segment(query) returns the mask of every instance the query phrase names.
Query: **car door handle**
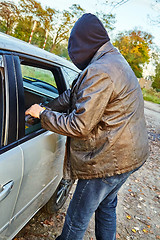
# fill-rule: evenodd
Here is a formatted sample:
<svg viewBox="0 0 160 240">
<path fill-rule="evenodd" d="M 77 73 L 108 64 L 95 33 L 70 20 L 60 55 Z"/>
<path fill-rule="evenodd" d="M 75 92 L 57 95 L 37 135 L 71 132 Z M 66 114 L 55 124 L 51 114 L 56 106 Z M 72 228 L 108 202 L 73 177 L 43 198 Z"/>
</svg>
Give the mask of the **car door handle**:
<svg viewBox="0 0 160 240">
<path fill-rule="evenodd" d="M 4 200 L 8 195 L 10 192 L 14 184 L 14 183 L 15 182 L 11 181 L 1 187 L 0 197 L 0 201 Z"/>
</svg>

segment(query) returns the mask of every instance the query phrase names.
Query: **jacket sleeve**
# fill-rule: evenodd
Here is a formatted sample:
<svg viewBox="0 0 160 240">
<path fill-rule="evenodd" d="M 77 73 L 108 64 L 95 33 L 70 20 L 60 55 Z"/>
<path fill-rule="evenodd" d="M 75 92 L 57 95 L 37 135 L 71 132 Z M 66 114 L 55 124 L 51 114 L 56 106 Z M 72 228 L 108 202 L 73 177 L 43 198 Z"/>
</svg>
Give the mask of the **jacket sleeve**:
<svg viewBox="0 0 160 240">
<path fill-rule="evenodd" d="M 75 108 L 70 114 L 64 113 L 57 113 L 59 112 L 45 110 L 41 115 L 41 124 L 43 128 L 53 131 L 60 134 L 72 137 L 84 137 L 88 135 L 97 124 L 100 120 L 104 112 L 113 91 L 113 85 L 111 80 L 107 73 L 103 73 L 93 68 L 89 68 L 86 72 L 84 76 L 82 76 L 81 83 L 78 88 L 76 96 L 77 96 Z"/>
<path fill-rule="evenodd" d="M 69 110 L 70 94 L 70 89 L 69 89 L 64 92 L 58 97 L 49 102 L 46 106 L 52 109 L 52 111 L 63 112 L 67 112 L 68 108 Z"/>
</svg>

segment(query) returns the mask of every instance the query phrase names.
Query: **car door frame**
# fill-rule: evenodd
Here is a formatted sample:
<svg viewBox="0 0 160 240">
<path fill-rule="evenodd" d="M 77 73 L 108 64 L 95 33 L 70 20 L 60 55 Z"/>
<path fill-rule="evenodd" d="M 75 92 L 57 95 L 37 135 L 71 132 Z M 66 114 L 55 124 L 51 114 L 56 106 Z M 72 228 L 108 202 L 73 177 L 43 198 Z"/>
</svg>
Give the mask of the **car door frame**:
<svg viewBox="0 0 160 240">
<path fill-rule="evenodd" d="M 9 88 L 9 96 L 12 96 L 14 99 L 14 101 L 10 101 L 10 105 L 8 106 L 15 105 L 16 105 L 16 119 L 14 119 L 14 124 L 15 125 L 11 124 L 13 110 L 9 116 L 8 121 L 8 134 L 7 138 L 3 139 L 7 139 L 5 144 L 6 146 L 0 149 L 0 152 L 4 152 L 9 150 L 15 147 L 19 147 L 22 143 L 41 134 L 42 134 L 47 130 L 41 129 L 40 129 L 33 133 L 25 136 L 24 129 L 25 129 L 24 112 L 24 98 L 23 83 L 21 71 L 20 62 L 23 59 L 27 59 L 34 63 L 36 62 L 45 65 L 45 64 L 51 67 L 52 66 L 57 67 L 58 73 L 57 71 L 57 75 L 59 75 L 59 81 L 56 81 L 59 92 L 59 94 L 63 92 L 63 91 L 67 89 L 67 84 L 64 79 L 63 72 L 60 65 L 43 59 L 40 59 L 36 57 L 28 56 L 24 54 L 4 51 L 0 51 L 0 53 L 4 55 L 6 68 L 7 80 L 13 86 L 11 87 L 13 88 Z M 10 66 L 12 66 L 12 71 L 8 71 L 10 70 Z M 22 173 L 21 180 L 23 177 L 23 171 Z M 13 90 L 14 88 L 14 92 L 11 92 L 11 89 Z M 14 126 L 15 126 L 14 129 L 10 128 Z M 18 198 L 19 193 L 18 191 L 17 196 Z M 14 215 L 12 219 L 14 222 Z M 12 220 L 10 223 L 12 224 Z"/>
<path fill-rule="evenodd" d="M 60 93 L 62 93 L 66 88 L 65 80 L 64 79 L 59 65 L 43 60 L 42 61 L 36 58 L 20 54 L 21 55 L 20 57 L 18 69 L 20 66 L 20 61 L 23 61 L 25 58 L 25 62 L 29 64 L 31 66 L 36 66 L 40 67 L 45 66 L 46 69 L 52 70 L 52 66 L 57 69 L 57 77 L 55 77 L 55 80 L 60 80 L 60 81 L 56 81 L 59 92 Z M 31 141 L 45 134 L 48 135 L 52 133 L 48 131 L 43 129 L 39 129 L 34 132 L 29 134 L 30 135 L 25 135 L 24 130 L 23 131 L 23 135 L 19 136 L 21 135 L 19 133 L 18 141 L 18 145 L 23 149 L 22 145 L 24 146 L 27 141 Z M 48 185 L 49 186 L 44 186 L 44 191 L 46 191 L 46 189 L 50 190 L 48 196 L 51 197 L 54 192 L 58 186 L 62 178 L 63 166 L 63 164 L 59 164 L 61 165 L 60 174 L 57 174 L 57 177 L 53 177 Z M 43 194 L 41 190 L 41 193 L 36 195 L 33 199 L 33 202 L 32 200 L 22 208 L 22 211 L 17 211 L 17 209 L 14 210 L 16 210 L 13 215 L 11 221 L 11 225 L 16 224 L 16 220 L 17 222 L 20 215 L 22 216 L 26 208 L 27 209 L 32 203 L 34 205 L 35 200 L 36 202 L 36 198 L 44 198 L 44 192 Z M 22 84 L 19 84 L 18 92 L 22 93 L 23 98 L 24 98 L 23 83 L 22 75 L 21 73 L 20 80 Z M 21 104 L 21 109 L 18 111 L 22 111 L 21 121 L 25 122 L 24 121 L 24 113 L 25 109 L 24 99 L 23 100 L 23 104 Z M 40 209 L 49 199 L 49 197 L 48 198 L 48 200 L 46 196 L 46 200 L 44 201 L 36 208 L 34 213 Z M 33 213 L 29 216 L 27 216 L 25 222 L 24 221 L 23 225 L 34 215 Z M 24 123 L 20 125 L 19 126 L 19 130 L 21 133 L 21 128 L 25 129 Z M 59 135 L 59 138 L 63 138 L 63 146 L 65 146 L 65 142 L 64 141 L 65 137 Z M 10 236 L 13 236 L 12 231 L 12 227 L 10 227 L 9 231 L 12 235 Z M 19 194 L 20 196 L 21 190 L 21 189 L 20 189 Z M 63 81 L 63 84 L 62 83 L 61 81 Z M 59 155 L 62 156 L 62 154 Z M 23 186 L 23 181 L 22 184 Z"/>
<path fill-rule="evenodd" d="M 0 203 L 4 210 L 6 205 L 6 215 L 3 217 L 7 216 L 5 220 L 7 222 L 1 227 L 0 232 L 0 236 L 4 236 L 5 232 L 9 226 L 11 217 L 14 209 L 19 192 L 20 187 L 23 173 L 23 162 L 21 149 L 18 145 L 18 134 L 19 136 L 17 117 L 18 117 L 17 92 L 18 84 L 16 81 L 16 75 L 15 66 L 17 62 L 18 58 L 14 57 L 15 61 L 14 63 L 13 58 L 10 53 L 0 51 L 2 58 L 1 66 L 3 70 L 3 76 L 1 79 L 2 83 L 1 88 L 1 93 L 3 96 L 1 99 L 3 107 L 3 111 L 1 111 L 3 118 L 1 122 L 1 134 L 2 134 L 0 150 L 0 155 L 1 175 L 0 180 L 1 190 L 0 195 L 1 199 Z M 14 169 L 14 165 L 16 169 L 13 173 L 11 169 Z M 15 116 L 15 118 L 12 117 Z"/>
</svg>

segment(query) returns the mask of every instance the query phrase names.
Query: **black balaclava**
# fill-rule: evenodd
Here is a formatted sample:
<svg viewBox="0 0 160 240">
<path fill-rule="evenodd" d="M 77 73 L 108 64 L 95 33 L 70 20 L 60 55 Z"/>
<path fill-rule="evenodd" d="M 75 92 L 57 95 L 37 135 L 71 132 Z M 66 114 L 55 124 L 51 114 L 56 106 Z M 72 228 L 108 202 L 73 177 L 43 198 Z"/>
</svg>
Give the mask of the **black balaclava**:
<svg viewBox="0 0 160 240">
<path fill-rule="evenodd" d="M 90 62 L 94 55 L 97 51 L 102 45 L 110 40 L 109 36 L 102 23 L 96 16 L 90 13 L 88 13 L 81 16 L 75 24 L 71 32 L 68 45 L 68 52 L 71 59 L 74 64 L 81 70 L 85 69 Z"/>
</svg>

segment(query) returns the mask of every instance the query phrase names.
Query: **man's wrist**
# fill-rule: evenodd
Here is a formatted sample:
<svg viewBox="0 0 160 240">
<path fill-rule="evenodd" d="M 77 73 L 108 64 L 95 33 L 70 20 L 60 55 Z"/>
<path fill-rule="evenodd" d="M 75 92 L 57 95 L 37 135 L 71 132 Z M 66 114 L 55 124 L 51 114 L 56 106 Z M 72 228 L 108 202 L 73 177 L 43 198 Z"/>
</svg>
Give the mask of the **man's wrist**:
<svg viewBox="0 0 160 240">
<path fill-rule="evenodd" d="M 45 110 L 46 109 L 42 109 L 39 113 L 39 120 L 41 116 L 41 115 Z"/>
</svg>

